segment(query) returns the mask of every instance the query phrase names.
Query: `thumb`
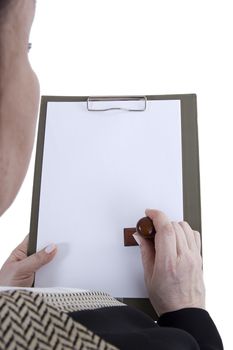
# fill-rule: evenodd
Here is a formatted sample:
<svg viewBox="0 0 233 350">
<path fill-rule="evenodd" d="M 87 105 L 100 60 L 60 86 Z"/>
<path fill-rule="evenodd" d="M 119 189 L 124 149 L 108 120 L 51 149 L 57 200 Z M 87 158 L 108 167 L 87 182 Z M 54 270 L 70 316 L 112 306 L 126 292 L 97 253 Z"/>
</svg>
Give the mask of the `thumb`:
<svg viewBox="0 0 233 350">
<path fill-rule="evenodd" d="M 48 263 L 53 259 L 56 254 L 57 250 L 57 248 L 55 244 L 50 244 L 45 248 L 36 253 L 32 254 L 32 255 L 21 261 L 21 270 L 25 273 L 32 273 L 36 272 L 39 268 Z"/>
</svg>

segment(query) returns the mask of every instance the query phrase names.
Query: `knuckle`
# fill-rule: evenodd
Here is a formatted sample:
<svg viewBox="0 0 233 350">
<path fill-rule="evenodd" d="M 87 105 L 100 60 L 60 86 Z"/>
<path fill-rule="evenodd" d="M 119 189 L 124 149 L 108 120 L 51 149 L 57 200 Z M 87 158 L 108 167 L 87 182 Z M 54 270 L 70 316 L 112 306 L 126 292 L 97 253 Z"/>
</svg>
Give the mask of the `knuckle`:
<svg viewBox="0 0 233 350">
<path fill-rule="evenodd" d="M 197 266 L 197 260 L 194 256 L 190 255 L 188 257 L 188 264 L 191 270 Z"/>
<path fill-rule="evenodd" d="M 200 235 L 199 231 L 194 230 L 193 233 L 194 231 L 195 236 L 200 237 Z"/>
<path fill-rule="evenodd" d="M 164 224 L 161 230 L 163 234 L 165 234 L 169 235 L 173 234 L 174 230 L 171 222 Z"/>
<path fill-rule="evenodd" d="M 175 221 L 171 221 L 171 225 L 174 227 L 175 227 L 179 224 Z"/>
<path fill-rule="evenodd" d="M 41 253 L 37 253 L 37 255 L 36 253 L 34 257 L 36 264 L 36 265 L 41 266 L 45 264 L 45 262 Z"/>
<path fill-rule="evenodd" d="M 180 221 L 179 223 L 182 227 L 186 227 L 189 226 L 188 222 L 186 221 Z"/>
<path fill-rule="evenodd" d="M 191 272 L 191 271 L 195 270 L 201 266 L 202 266 L 202 259 L 200 255 L 198 256 L 195 254 L 191 254 L 187 252 L 186 254 L 185 252 L 183 259 L 184 257 L 184 262 L 187 269 L 187 270 Z"/>
</svg>

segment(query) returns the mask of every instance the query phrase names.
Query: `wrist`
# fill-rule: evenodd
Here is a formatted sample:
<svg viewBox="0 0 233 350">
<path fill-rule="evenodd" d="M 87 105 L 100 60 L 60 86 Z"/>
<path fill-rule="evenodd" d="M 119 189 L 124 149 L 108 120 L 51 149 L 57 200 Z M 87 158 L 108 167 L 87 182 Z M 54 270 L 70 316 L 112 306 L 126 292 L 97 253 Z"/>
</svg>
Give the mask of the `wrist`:
<svg viewBox="0 0 233 350">
<path fill-rule="evenodd" d="M 158 315 L 160 316 L 166 313 L 171 312 L 177 311 L 183 309 L 191 308 L 204 309 L 205 311 L 205 295 L 204 293 L 198 297 L 197 296 L 194 298 L 190 298 L 186 300 L 184 299 L 182 300 L 178 298 L 172 298 L 172 297 L 164 299 L 165 298 L 158 295 L 150 295 L 149 297 L 152 305 Z"/>
<path fill-rule="evenodd" d="M 161 316 L 167 313 L 174 312 L 185 309 L 200 309 L 205 310 L 205 305 L 201 303 L 191 303 L 175 305 L 160 305 L 159 307 L 151 300 L 152 305 L 158 316 Z"/>
</svg>

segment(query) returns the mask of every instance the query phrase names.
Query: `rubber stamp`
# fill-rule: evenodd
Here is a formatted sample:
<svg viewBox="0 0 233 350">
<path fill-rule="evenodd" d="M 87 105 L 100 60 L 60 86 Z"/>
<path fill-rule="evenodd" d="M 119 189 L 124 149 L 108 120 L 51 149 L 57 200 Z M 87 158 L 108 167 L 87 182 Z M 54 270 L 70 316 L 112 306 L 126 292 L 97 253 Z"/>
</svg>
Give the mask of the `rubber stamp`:
<svg viewBox="0 0 233 350">
<path fill-rule="evenodd" d="M 136 228 L 125 228 L 124 231 L 124 246 L 134 246 L 138 245 L 133 236 L 134 233 L 136 232 L 143 237 L 147 239 L 154 239 L 155 234 L 156 232 L 154 227 L 153 222 L 149 217 L 142 217 L 137 223 Z"/>
</svg>

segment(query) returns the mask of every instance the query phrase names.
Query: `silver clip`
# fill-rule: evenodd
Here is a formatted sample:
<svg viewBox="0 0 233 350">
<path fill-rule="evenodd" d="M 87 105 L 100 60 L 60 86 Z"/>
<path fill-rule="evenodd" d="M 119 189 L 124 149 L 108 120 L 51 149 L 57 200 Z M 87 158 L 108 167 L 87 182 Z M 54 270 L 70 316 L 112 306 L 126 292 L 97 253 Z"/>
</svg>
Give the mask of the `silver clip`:
<svg viewBox="0 0 233 350">
<path fill-rule="evenodd" d="M 113 110 L 120 110 L 132 112 L 142 112 L 146 110 L 147 104 L 147 100 L 146 96 L 119 97 L 115 96 L 110 96 L 108 97 L 88 97 L 87 102 L 87 109 L 88 111 L 99 112 L 103 112 Z M 133 102 L 131 103 L 135 105 L 135 107 L 124 107 L 124 102 Z M 111 102 L 117 102 L 117 105 L 108 107 L 106 106 Z M 103 106 L 105 103 L 106 107 L 104 109 Z M 140 109 L 139 105 L 141 105 Z"/>
</svg>

